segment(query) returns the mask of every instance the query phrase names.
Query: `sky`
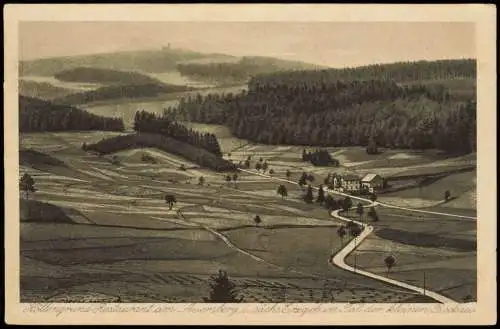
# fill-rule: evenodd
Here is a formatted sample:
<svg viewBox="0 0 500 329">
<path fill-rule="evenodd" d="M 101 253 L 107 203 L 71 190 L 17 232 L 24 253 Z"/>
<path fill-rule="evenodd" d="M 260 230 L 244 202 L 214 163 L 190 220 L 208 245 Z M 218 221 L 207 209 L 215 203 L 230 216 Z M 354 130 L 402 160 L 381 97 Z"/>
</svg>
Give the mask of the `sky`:
<svg viewBox="0 0 500 329">
<path fill-rule="evenodd" d="M 475 58 L 475 34 L 474 23 L 457 22 L 276 22 L 22 22 L 19 26 L 19 56 L 21 60 L 51 57 L 148 49 L 158 49 L 170 43 L 173 48 L 180 48 L 209 53 L 221 53 L 238 56 L 249 55 L 268 56 L 301 61 L 333 67 L 339 67 L 403 61 L 466 58 Z"/>
</svg>

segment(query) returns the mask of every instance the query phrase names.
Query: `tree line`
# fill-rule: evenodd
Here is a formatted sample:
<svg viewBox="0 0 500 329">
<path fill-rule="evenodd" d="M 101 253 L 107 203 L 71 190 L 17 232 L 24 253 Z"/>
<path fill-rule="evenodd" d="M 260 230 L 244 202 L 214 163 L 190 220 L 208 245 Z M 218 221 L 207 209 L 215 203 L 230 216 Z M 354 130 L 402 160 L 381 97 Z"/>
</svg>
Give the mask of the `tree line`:
<svg viewBox="0 0 500 329">
<path fill-rule="evenodd" d="M 124 131 L 124 124 L 122 118 L 111 118 L 95 115 L 71 106 L 61 105 L 57 105 L 50 102 L 30 97 L 19 96 L 19 132 L 26 132 L 49 131 L 70 131 L 93 130 L 120 131 Z"/>
<path fill-rule="evenodd" d="M 165 136 L 171 137 L 182 142 L 204 149 L 219 157 L 223 155 L 218 141 L 215 135 L 210 133 L 201 133 L 192 129 L 190 129 L 181 124 L 170 119 L 165 115 L 157 115 L 143 110 L 136 112 L 134 120 L 134 130 L 138 132 L 144 132 L 161 134 Z"/>
<path fill-rule="evenodd" d="M 374 79 L 391 80 L 397 82 L 406 82 L 455 79 L 459 78 L 476 79 L 477 72 L 475 59 L 461 59 L 459 60 L 447 60 L 427 61 L 405 62 L 386 64 L 378 64 L 355 67 L 340 68 L 319 70 L 307 70 L 262 74 L 250 79 L 249 86 L 252 89 L 260 86 L 277 85 L 285 84 L 290 85 L 305 83 L 330 83 L 339 80 L 369 80 Z"/>
<path fill-rule="evenodd" d="M 122 84 L 118 85 L 104 86 L 94 90 L 87 91 L 70 94 L 52 101 L 61 104 L 83 104 L 105 100 L 125 98 L 132 99 L 147 97 L 154 97 L 160 94 L 180 92 L 191 90 L 187 87 L 157 83 L 140 84 L 137 83 L 133 84 Z"/>
<path fill-rule="evenodd" d="M 469 153 L 476 150 L 476 100 L 458 101 L 450 98 L 446 89 L 424 85 L 400 86 L 392 81 L 373 80 L 363 81 L 337 81 L 330 83 L 323 81 L 306 81 L 289 83 L 285 79 L 282 85 L 266 84 L 250 85 L 249 90 L 238 94 L 197 96 L 182 99 L 178 106 L 165 111 L 167 118 L 214 124 L 222 124 L 228 126 L 236 137 L 247 139 L 257 143 L 320 146 L 366 146 L 371 138 L 377 146 L 389 148 L 424 149 L 434 148 L 457 153 Z"/>
</svg>

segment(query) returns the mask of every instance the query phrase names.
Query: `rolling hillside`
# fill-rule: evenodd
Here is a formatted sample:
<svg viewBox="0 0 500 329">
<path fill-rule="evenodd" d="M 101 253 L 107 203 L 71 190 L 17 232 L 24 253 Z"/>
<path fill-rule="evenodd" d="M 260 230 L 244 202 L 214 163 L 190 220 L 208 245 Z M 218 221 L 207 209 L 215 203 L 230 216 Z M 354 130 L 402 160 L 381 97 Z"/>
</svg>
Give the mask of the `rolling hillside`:
<svg viewBox="0 0 500 329">
<path fill-rule="evenodd" d="M 200 59 L 208 57 L 217 57 L 216 55 L 210 54 L 203 54 L 191 51 L 175 49 L 162 49 L 160 50 L 150 50 L 109 53 L 66 57 L 46 58 L 20 62 L 19 71 L 19 76 L 53 76 L 59 72 L 80 67 L 88 67 L 128 71 L 141 71 L 155 73 L 170 71 L 175 70 L 176 63 L 188 60 Z"/>
</svg>

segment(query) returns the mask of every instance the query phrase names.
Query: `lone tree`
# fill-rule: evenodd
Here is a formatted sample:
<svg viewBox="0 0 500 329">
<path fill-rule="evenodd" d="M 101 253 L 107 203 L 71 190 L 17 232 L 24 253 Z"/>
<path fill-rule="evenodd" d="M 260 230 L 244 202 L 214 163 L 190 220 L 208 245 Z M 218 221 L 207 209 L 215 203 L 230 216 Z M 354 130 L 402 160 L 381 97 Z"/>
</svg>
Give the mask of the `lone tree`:
<svg viewBox="0 0 500 329">
<path fill-rule="evenodd" d="M 318 195 L 316 201 L 317 203 L 322 204 L 325 202 L 325 196 L 323 188 L 323 185 L 321 185 L 319 186 Z"/>
<path fill-rule="evenodd" d="M 117 156 L 115 154 L 112 158 L 111 163 L 114 165 L 120 165 L 120 162 Z"/>
<path fill-rule="evenodd" d="M 169 205 L 169 206 L 170 211 L 173 207 L 175 203 L 176 204 L 177 200 L 176 202 L 176 197 L 174 195 L 168 194 L 165 196 L 165 200 L 168 205 Z"/>
<path fill-rule="evenodd" d="M 368 145 L 366 150 L 367 154 L 377 154 L 378 152 L 377 145 L 374 137 L 372 135 L 369 140 Z"/>
<path fill-rule="evenodd" d="M 205 178 L 202 176 L 200 176 L 198 180 L 198 184 L 201 186 L 203 186 L 205 182 Z"/>
<path fill-rule="evenodd" d="M 283 197 L 281 198 L 287 197 L 288 195 L 286 186 L 282 185 L 279 185 L 278 190 L 277 188 L 277 193 Z"/>
<path fill-rule="evenodd" d="M 367 214 L 371 218 L 373 222 L 375 222 L 379 221 L 378 215 L 374 207 L 371 207 Z"/>
<path fill-rule="evenodd" d="M 306 150 L 304 149 L 303 148 L 302 157 L 302 161 L 308 161 L 308 154 Z"/>
<path fill-rule="evenodd" d="M 270 169 L 269 172 L 270 175 L 272 175 L 276 172 L 272 169 Z"/>
<path fill-rule="evenodd" d="M 304 172 L 303 172 L 299 180 L 298 184 L 301 186 L 303 186 L 307 184 L 307 174 Z"/>
<path fill-rule="evenodd" d="M 330 210 L 334 210 L 334 205 L 335 201 L 333 197 L 332 196 L 328 194 L 325 198 L 325 200 L 324 205 L 326 209 Z"/>
<path fill-rule="evenodd" d="M 363 216 L 364 210 L 363 206 L 360 201 L 357 205 L 356 213 L 358 214 L 361 219 L 362 214 Z"/>
<path fill-rule="evenodd" d="M 315 180 L 313 175 L 312 174 L 308 174 L 310 175 L 307 175 L 307 181 L 311 182 L 311 183 L 315 181 L 313 180 Z"/>
<path fill-rule="evenodd" d="M 305 196 L 304 195 L 304 200 L 305 202 L 310 204 L 313 203 L 313 194 L 311 185 L 309 185 Z"/>
<path fill-rule="evenodd" d="M 350 233 L 352 237 L 357 237 L 361 234 L 362 230 L 361 226 L 354 223 L 355 224 L 350 227 Z"/>
<path fill-rule="evenodd" d="M 82 146 L 82 150 L 85 151 L 87 150 L 87 146 L 86 142 L 83 142 Z"/>
<path fill-rule="evenodd" d="M 234 183 L 235 189 L 237 186 L 237 184 L 238 174 L 235 172 L 232 177 L 232 179 Z"/>
<path fill-rule="evenodd" d="M 388 275 L 391 269 L 395 264 L 396 260 L 392 255 L 388 255 L 384 260 L 386 266 L 388 270 Z"/>
<path fill-rule="evenodd" d="M 344 238 L 347 233 L 345 226 L 340 226 L 337 231 L 337 233 L 339 237 L 341 240 L 341 244 L 343 247 L 344 243 Z"/>
<path fill-rule="evenodd" d="M 245 161 L 245 166 L 247 169 L 250 168 L 250 160 L 248 159 L 246 160 Z"/>
<path fill-rule="evenodd" d="M 330 172 L 324 180 L 324 184 L 327 186 L 329 186 L 331 182 L 331 175 Z"/>
<path fill-rule="evenodd" d="M 286 178 L 289 179 L 290 179 L 291 175 L 291 171 L 287 169 L 286 174 Z"/>
<path fill-rule="evenodd" d="M 348 196 L 346 196 L 343 201 L 342 203 L 342 207 L 343 211 L 348 212 L 350 208 L 351 208 L 353 203 L 352 202 L 351 198 Z"/>
<path fill-rule="evenodd" d="M 261 162 L 257 162 L 255 166 L 255 168 L 258 172 L 259 171 L 262 169 L 262 164 Z"/>
<path fill-rule="evenodd" d="M 34 192 L 36 191 L 35 186 L 34 188 L 35 183 L 32 177 L 27 173 L 26 173 L 21 177 L 20 182 L 20 190 L 24 192 L 26 196 L 26 199 L 29 199 L 29 192 Z"/>
<path fill-rule="evenodd" d="M 264 161 L 263 165 L 262 163 L 262 169 L 264 173 L 267 171 L 268 167 L 268 165 L 267 161 Z"/>
<path fill-rule="evenodd" d="M 259 215 L 257 215 L 254 217 L 254 221 L 257 227 L 258 226 L 262 223 L 262 221 Z"/>
<path fill-rule="evenodd" d="M 231 181 L 231 176 L 230 175 L 226 175 L 225 178 L 226 182 L 228 183 L 228 187 Z"/>
<path fill-rule="evenodd" d="M 240 297 L 237 297 L 237 294 L 235 290 L 235 284 L 230 281 L 228 276 L 225 271 L 219 270 L 218 275 L 211 276 L 209 285 L 211 290 L 208 299 L 207 297 L 203 298 L 204 302 L 211 303 L 240 303 L 244 300 Z"/>
<path fill-rule="evenodd" d="M 444 198 L 445 202 L 448 202 L 451 196 L 451 194 L 449 190 L 446 190 L 444 193 Z"/>
</svg>

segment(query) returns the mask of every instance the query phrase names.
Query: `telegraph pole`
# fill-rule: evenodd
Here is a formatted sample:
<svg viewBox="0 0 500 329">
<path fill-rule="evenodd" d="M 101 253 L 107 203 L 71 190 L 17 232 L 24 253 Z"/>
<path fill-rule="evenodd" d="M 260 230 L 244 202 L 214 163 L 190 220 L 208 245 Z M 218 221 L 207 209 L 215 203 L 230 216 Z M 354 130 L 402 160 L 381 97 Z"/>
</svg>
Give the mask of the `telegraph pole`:
<svg viewBox="0 0 500 329">
<path fill-rule="evenodd" d="M 426 293 L 426 274 L 424 270 L 423 277 L 423 294 L 425 297 Z"/>
</svg>

